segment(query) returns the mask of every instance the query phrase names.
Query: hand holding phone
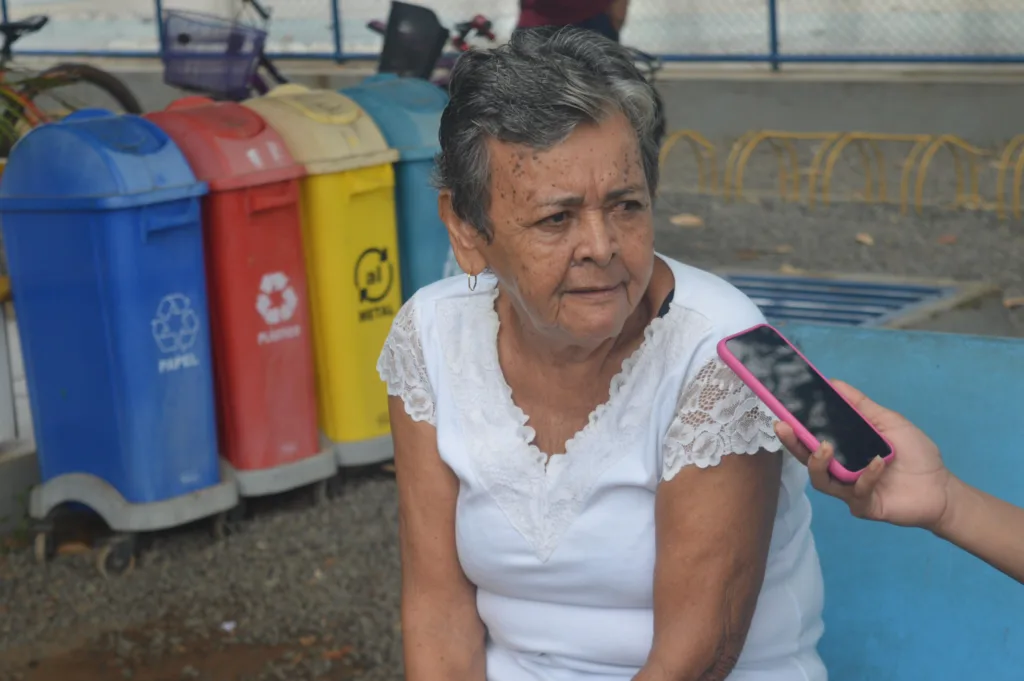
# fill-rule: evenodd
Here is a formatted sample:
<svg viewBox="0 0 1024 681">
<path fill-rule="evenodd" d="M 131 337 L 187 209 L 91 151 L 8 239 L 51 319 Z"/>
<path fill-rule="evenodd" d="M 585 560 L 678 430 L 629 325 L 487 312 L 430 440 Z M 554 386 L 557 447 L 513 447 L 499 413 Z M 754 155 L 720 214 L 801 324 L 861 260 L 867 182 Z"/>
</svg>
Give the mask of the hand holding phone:
<svg viewBox="0 0 1024 681">
<path fill-rule="evenodd" d="M 831 384 L 782 334 L 768 324 L 763 324 L 723 339 L 718 345 L 718 355 L 753 391 L 777 417 L 791 427 L 799 440 L 811 451 L 817 450 L 822 440 L 833 444 L 834 454 L 828 471 L 841 482 L 854 483 L 877 456 L 890 461 L 894 454 L 893 446 Z"/>
</svg>

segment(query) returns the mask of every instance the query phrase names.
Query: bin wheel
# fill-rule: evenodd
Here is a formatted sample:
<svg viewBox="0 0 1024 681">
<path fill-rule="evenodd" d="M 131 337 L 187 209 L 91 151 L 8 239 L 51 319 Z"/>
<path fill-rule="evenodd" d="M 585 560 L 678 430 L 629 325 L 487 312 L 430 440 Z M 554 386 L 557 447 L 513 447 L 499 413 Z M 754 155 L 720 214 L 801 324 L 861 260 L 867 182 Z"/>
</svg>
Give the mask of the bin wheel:
<svg viewBox="0 0 1024 681">
<path fill-rule="evenodd" d="M 96 565 L 99 572 L 103 577 L 126 575 L 134 569 L 136 562 L 136 542 L 134 536 L 129 535 L 113 539 L 100 548 L 96 556 Z"/>
<path fill-rule="evenodd" d="M 214 538 L 219 541 L 241 532 L 243 528 L 243 524 L 246 519 L 248 514 L 246 505 L 244 501 L 240 500 L 238 504 L 233 508 L 225 512 L 216 515 L 213 519 L 211 528 L 211 532 Z"/>
<path fill-rule="evenodd" d="M 344 492 L 345 479 L 343 474 L 339 473 L 326 481 L 326 493 L 328 499 L 332 500 L 340 498 Z"/>
<path fill-rule="evenodd" d="M 315 508 L 324 505 L 329 501 L 330 497 L 328 489 L 328 481 L 322 480 L 311 485 L 310 489 L 311 505 Z"/>
<path fill-rule="evenodd" d="M 34 537 L 34 556 L 37 563 L 41 565 L 48 563 L 56 555 L 57 549 L 55 537 L 51 530 L 39 530 Z"/>
</svg>

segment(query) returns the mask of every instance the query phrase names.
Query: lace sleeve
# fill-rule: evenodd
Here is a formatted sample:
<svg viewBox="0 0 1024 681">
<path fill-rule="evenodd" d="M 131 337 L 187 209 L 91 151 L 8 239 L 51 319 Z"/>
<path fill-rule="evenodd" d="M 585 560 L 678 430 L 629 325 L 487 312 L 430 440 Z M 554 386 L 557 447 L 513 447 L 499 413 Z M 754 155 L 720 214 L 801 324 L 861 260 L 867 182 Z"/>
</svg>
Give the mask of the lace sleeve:
<svg viewBox="0 0 1024 681">
<path fill-rule="evenodd" d="M 676 413 L 666 435 L 663 446 L 663 480 L 671 480 L 684 466 L 695 465 L 701 468 L 718 465 L 726 454 L 753 454 L 762 450 L 777 451 L 783 448 L 773 431 L 775 417 L 753 392 L 723 363 L 716 357 L 706 363 L 691 382 L 681 391 Z"/>
<path fill-rule="evenodd" d="M 408 415 L 415 421 L 424 421 L 436 426 L 434 395 L 426 369 L 420 335 L 417 325 L 414 303 L 410 301 L 400 309 L 394 320 L 377 364 L 378 373 L 387 386 L 388 395 L 401 397 Z"/>
</svg>

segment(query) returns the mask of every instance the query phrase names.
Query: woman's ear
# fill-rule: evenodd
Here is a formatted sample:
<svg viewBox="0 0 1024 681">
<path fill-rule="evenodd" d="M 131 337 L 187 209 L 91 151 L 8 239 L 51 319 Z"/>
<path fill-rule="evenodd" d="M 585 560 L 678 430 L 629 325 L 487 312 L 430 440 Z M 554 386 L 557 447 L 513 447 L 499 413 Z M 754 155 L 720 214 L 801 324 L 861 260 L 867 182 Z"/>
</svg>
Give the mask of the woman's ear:
<svg viewBox="0 0 1024 681">
<path fill-rule="evenodd" d="M 438 204 L 439 216 L 446 226 L 455 258 L 463 272 L 472 275 L 482 273 L 487 266 L 487 262 L 481 250 L 483 239 L 478 230 L 472 225 L 461 219 L 456 213 L 452 204 L 452 195 L 450 190 L 445 189 L 439 192 Z"/>
</svg>

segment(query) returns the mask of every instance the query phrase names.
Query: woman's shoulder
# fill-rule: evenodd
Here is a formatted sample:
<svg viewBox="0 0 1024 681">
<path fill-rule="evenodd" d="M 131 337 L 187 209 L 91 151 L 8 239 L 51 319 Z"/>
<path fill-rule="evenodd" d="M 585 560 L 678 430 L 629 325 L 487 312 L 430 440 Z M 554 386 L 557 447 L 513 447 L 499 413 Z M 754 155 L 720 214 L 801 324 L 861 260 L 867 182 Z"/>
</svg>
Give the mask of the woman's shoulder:
<svg viewBox="0 0 1024 681">
<path fill-rule="evenodd" d="M 696 316 L 703 319 L 710 332 L 720 336 L 716 340 L 765 322 L 763 313 L 749 297 L 729 282 L 717 274 L 661 256 L 672 271 L 675 279 L 675 291 L 672 308 L 677 308 L 686 316 Z"/>
<path fill-rule="evenodd" d="M 407 337 L 414 337 L 419 345 L 426 350 L 438 346 L 441 336 L 451 336 L 441 331 L 453 329 L 471 330 L 475 333 L 479 331 L 487 318 L 486 311 L 492 309 L 496 282 L 491 275 L 481 275 L 476 282 L 474 288 L 470 289 L 465 274 L 440 280 L 423 287 L 414 293 L 396 314 L 392 327 L 392 336 L 401 331 Z"/>
</svg>

